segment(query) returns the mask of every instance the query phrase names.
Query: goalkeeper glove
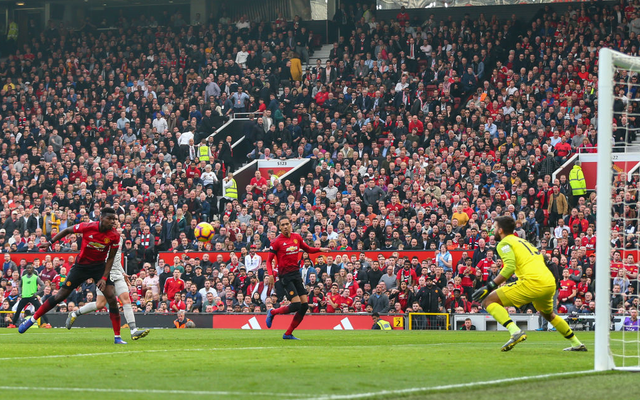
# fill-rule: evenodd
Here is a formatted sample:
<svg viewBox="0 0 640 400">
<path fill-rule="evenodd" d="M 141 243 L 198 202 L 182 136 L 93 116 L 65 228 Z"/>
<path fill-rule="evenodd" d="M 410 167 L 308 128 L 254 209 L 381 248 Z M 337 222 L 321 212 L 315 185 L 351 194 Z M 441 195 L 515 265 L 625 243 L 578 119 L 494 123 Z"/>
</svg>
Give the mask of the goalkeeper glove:
<svg viewBox="0 0 640 400">
<path fill-rule="evenodd" d="M 489 281 L 486 286 L 484 286 L 476 290 L 472 295 L 472 297 L 473 301 L 477 301 L 479 302 L 481 301 L 488 296 L 491 292 L 497 288 L 497 286 L 494 281 Z"/>
</svg>

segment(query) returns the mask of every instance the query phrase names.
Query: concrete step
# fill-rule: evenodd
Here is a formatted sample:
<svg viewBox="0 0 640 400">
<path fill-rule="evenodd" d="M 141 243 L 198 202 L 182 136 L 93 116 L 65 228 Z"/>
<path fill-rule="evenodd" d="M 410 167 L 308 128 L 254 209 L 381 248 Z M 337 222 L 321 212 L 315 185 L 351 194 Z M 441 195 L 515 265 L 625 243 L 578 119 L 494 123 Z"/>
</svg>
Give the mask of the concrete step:
<svg viewBox="0 0 640 400">
<path fill-rule="evenodd" d="M 329 57 L 330 52 L 333 46 L 330 44 L 324 44 L 320 49 L 316 50 L 312 56 L 310 56 L 308 63 L 302 65 L 303 72 L 309 68 L 313 68 L 316 66 L 316 62 L 319 58 L 323 66 L 324 66 L 326 62 Z"/>
</svg>

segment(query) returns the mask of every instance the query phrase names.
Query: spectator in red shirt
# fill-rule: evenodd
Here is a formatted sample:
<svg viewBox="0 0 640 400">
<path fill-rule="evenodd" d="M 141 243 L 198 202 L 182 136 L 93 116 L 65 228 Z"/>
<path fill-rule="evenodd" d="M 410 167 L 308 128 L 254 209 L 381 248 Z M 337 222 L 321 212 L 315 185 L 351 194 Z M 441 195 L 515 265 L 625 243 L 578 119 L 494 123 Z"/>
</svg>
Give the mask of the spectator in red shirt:
<svg viewBox="0 0 640 400">
<path fill-rule="evenodd" d="M 564 134 L 561 138 L 561 142 L 555 145 L 556 154 L 555 158 L 558 163 L 563 164 L 571 153 L 571 145 L 567 142 L 567 138 Z"/>
<path fill-rule="evenodd" d="M 259 172 L 259 170 L 255 172 L 255 176 L 251 180 L 249 185 L 254 194 L 258 195 L 262 194 L 262 187 L 267 184 L 266 178 L 262 177 L 260 170 Z"/>
<path fill-rule="evenodd" d="M 587 250 L 593 250 L 595 249 L 596 241 L 596 237 L 593 233 L 593 229 L 588 227 L 586 232 L 587 232 L 585 236 L 581 238 L 581 246 L 585 246 Z"/>
<path fill-rule="evenodd" d="M 46 262 L 45 267 L 45 269 L 40 273 L 40 277 L 42 281 L 46 283 L 48 281 L 53 282 L 54 278 L 58 275 L 54 268 L 53 269 L 53 264 L 50 262 Z"/>
<path fill-rule="evenodd" d="M 563 278 L 560 282 L 560 287 L 558 295 L 558 300 L 561 305 L 572 304 L 575 297 L 576 297 L 577 293 L 576 285 L 574 281 L 570 279 L 570 271 L 566 267 L 563 271 Z"/>
<path fill-rule="evenodd" d="M 175 269 L 173 272 L 173 277 L 168 278 L 165 283 L 164 288 L 164 293 L 166 293 L 169 299 L 174 298 L 176 293 L 182 292 L 185 288 L 185 282 L 180 278 L 181 274 L 179 270 Z"/>
<path fill-rule="evenodd" d="M 350 293 L 349 289 L 344 288 L 346 289 L 343 289 L 342 293 L 339 299 L 338 298 L 340 307 L 346 306 L 350 308 L 353 306 L 353 299 L 350 297 Z"/>
<path fill-rule="evenodd" d="M 461 284 L 463 290 L 468 299 L 470 298 L 473 288 L 473 282 L 475 278 L 476 273 L 476 269 L 471 265 L 471 260 L 469 257 L 464 264 L 461 264 L 458 268 L 458 274 L 462 277 Z"/>
<path fill-rule="evenodd" d="M 409 126 L 409 131 L 411 132 L 415 129 L 418 136 L 422 136 L 424 133 L 424 127 L 423 122 L 419 120 L 417 115 L 414 115 L 412 120 L 410 121 Z"/>
<path fill-rule="evenodd" d="M 181 298 L 181 294 L 179 293 L 175 293 L 174 299 L 170 304 L 170 308 L 171 312 L 178 312 L 182 310 L 186 310 L 186 304 Z"/>
<path fill-rule="evenodd" d="M 396 303 L 399 303 L 403 312 L 406 310 L 409 305 L 413 304 L 414 298 L 413 292 L 409 288 L 406 281 L 402 281 L 400 284 L 398 289 L 393 289 L 391 293 L 390 299 L 395 299 Z"/>
<path fill-rule="evenodd" d="M 411 263 L 409 260 L 405 260 L 403 267 L 397 274 L 397 286 L 399 286 L 401 282 L 406 282 L 410 286 L 414 286 L 418 284 L 418 278 L 415 270 L 411 268 Z"/>
<path fill-rule="evenodd" d="M 346 281 L 344 285 L 344 288 L 349 290 L 349 296 L 351 297 L 355 297 L 356 293 L 359 288 L 359 286 L 358 282 L 353 279 L 353 275 L 349 272 L 346 276 Z"/>
<path fill-rule="evenodd" d="M 337 308 L 339 309 L 341 302 L 341 296 L 338 292 L 338 285 L 334 282 L 331 287 L 331 292 L 325 296 L 325 298 L 327 305 L 326 307 L 327 313 L 335 313 Z"/>
<path fill-rule="evenodd" d="M 486 281 L 490 271 L 491 266 L 495 263 L 495 262 L 493 258 L 493 250 L 488 250 L 487 252 L 487 256 L 483 259 L 477 264 L 477 268 L 481 269 L 483 274 L 483 280 Z"/>
<path fill-rule="evenodd" d="M 410 17 L 406 10 L 404 6 L 402 6 L 399 13 L 396 15 L 396 19 L 398 22 L 400 26 L 404 26 L 406 22 L 410 20 Z"/>
</svg>

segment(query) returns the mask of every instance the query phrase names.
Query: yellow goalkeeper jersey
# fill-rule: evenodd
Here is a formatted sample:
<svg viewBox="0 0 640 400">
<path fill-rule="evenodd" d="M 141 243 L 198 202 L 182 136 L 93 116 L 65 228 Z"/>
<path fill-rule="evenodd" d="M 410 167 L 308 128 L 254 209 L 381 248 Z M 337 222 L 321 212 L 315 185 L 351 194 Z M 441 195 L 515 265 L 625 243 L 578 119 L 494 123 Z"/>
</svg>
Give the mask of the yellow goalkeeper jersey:
<svg viewBox="0 0 640 400">
<path fill-rule="evenodd" d="M 508 279 L 515 273 L 519 280 L 535 282 L 542 285 L 555 285 L 555 280 L 550 270 L 546 267 L 543 255 L 529 242 L 514 235 L 509 235 L 500 241 L 497 246 L 498 254 L 503 261 L 504 266 L 501 271 L 501 275 Z"/>
</svg>

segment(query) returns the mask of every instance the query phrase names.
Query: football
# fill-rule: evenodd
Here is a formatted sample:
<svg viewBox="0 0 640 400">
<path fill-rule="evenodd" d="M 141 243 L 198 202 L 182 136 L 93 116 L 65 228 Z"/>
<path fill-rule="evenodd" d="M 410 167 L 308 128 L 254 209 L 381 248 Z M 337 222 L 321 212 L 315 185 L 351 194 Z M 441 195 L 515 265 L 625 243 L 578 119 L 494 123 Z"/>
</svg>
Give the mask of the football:
<svg viewBox="0 0 640 400">
<path fill-rule="evenodd" d="M 206 242 L 210 241 L 214 234 L 214 228 L 210 223 L 202 222 L 197 225 L 195 229 L 194 234 L 197 240 L 202 242 Z"/>
</svg>

